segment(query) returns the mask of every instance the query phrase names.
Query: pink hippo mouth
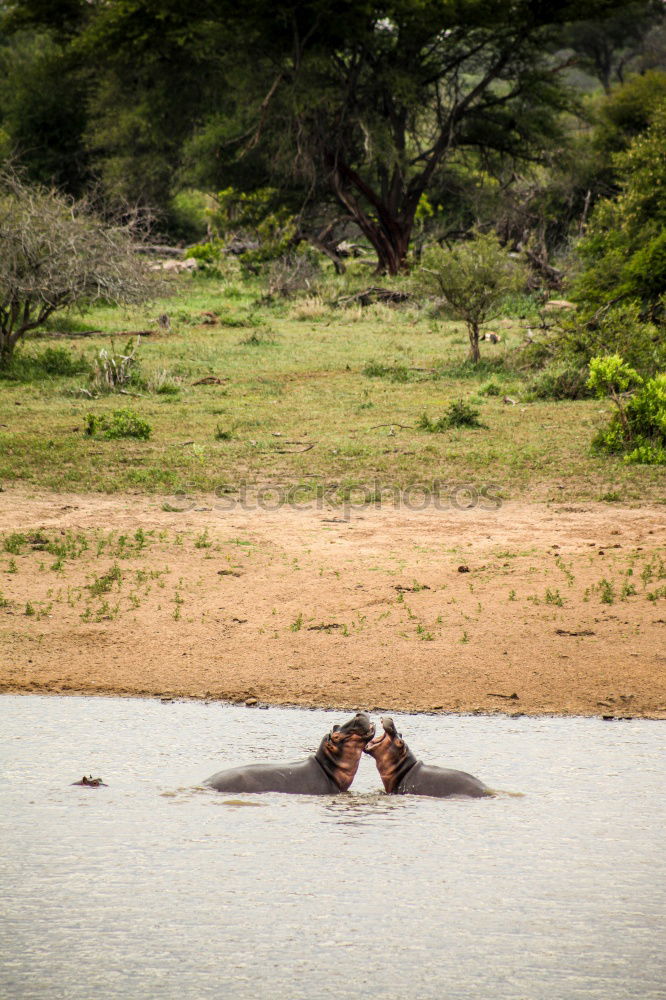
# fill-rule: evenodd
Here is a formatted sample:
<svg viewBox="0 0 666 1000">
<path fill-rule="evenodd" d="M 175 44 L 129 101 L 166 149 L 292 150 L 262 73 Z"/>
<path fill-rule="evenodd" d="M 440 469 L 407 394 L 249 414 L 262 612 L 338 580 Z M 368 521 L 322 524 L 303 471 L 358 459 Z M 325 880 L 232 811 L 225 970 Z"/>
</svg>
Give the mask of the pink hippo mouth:
<svg viewBox="0 0 666 1000">
<path fill-rule="evenodd" d="M 382 729 L 378 735 L 374 735 L 366 744 L 364 748 L 364 752 L 369 754 L 383 742 L 387 738 L 388 734 Z"/>
</svg>

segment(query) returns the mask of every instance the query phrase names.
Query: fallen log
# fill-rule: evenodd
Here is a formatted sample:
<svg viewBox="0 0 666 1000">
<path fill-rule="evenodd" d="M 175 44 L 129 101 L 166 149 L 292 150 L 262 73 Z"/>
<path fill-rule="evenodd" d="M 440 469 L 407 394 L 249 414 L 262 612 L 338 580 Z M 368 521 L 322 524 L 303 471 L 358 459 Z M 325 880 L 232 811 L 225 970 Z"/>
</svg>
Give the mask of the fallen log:
<svg viewBox="0 0 666 1000">
<path fill-rule="evenodd" d="M 138 252 L 158 255 L 163 256 L 168 256 L 181 257 L 186 249 L 183 247 L 174 247 L 166 245 L 152 244 L 142 244 L 137 247 Z"/>
<path fill-rule="evenodd" d="M 410 294 L 406 292 L 393 290 L 376 286 L 372 286 L 349 296 L 344 296 L 337 299 L 334 304 L 337 306 L 346 306 L 354 304 L 358 304 L 363 307 L 380 302 L 389 303 L 400 303 L 410 299 Z"/>
<path fill-rule="evenodd" d="M 112 332 L 97 330 L 75 331 L 54 331 L 43 334 L 43 336 L 72 339 L 91 337 L 121 337 L 125 338 L 134 337 L 142 337 L 154 335 L 156 331 L 148 329 L 137 331 L 112 331 Z"/>
</svg>

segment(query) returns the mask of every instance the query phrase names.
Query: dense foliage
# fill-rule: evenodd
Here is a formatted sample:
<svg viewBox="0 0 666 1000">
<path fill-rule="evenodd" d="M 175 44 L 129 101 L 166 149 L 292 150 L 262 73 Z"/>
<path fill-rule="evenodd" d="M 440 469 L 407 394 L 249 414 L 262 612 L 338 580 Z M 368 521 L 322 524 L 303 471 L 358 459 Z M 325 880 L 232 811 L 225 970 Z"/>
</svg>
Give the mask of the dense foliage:
<svg viewBox="0 0 666 1000">
<path fill-rule="evenodd" d="M 151 209 L 159 237 L 188 243 L 204 274 L 264 274 L 268 299 L 315 292 L 325 254 L 343 274 L 347 255 L 359 252 L 388 275 L 411 270 L 419 298 L 434 296 L 467 325 L 471 362 L 479 366 L 481 325 L 499 313 L 513 290 L 540 303 L 553 290 L 578 304 L 575 313 L 560 316 L 524 351 L 527 362 L 539 370 L 531 385 L 535 398 L 577 399 L 592 393 L 587 370 L 592 359 L 617 354 L 645 381 L 635 400 L 666 365 L 666 11 L 662 0 L 556 0 L 362 0 L 293 0 L 285 4 L 160 0 L 8 0 L 0 5 L 0 159 L 18 167 L 21 179 L 0 192 L 0 228 L 5 250 L 0 266 L 0 357 L 6 369 L 17 341 L 59 308 L 96 299 L 131 301 L 146 295 L 148 283 L 134 252 L 131 222 L 138 207 Z M 134 348 L 98 355 L 89 392 L 97 395 L 139 377 Z"/>
<path fill-rule="evenodd" d="M 616 410 L 608 426 L 600 431 L 592 444 L 597 450 L 615 454 L 624 454 L 624 462 L 640 464 L 666 464 L 666 373 L 661 373 L 652 378 L 645 380 L 617 354 L 593 358 L 590 364 L 589 386 L 600 396 L 608 395 L 614 402 Z"/>
<path fill-rule="evenodd" d="M 596 207 L 588 232 L 579 245 L 579 252 L 586 267 L 577 284 L 577 295 L 585 305 L 596 307 L 624 300 L 639 301 L 650 310 L 654 310 L 666 292 L 666 96 L 654 110 L 651 124 L 631 142 L 627 150 L 615 156 L 620 188 L 619 196 L 601 201 Z"/>
<path fill-rule="evenodd" d="M 152 432 L 149 422 L 134 411 L 128 408 L 123 408 L 100 414 L 88 413 L 86 417 L 85 430 L 86 435 L 110 440 L 122 438 L 135 438 L 141 440 L 148 440 Z"/>
<path fill-rule="evenodd" d="M 429 238 L 455 237 L 475 226 L 492 224 L 505 238 L 528 249 L 542 278 L 557 280 L 543 265 L 585 221 L 596 197 L 611 193 L 614 177 L 607 150 L 623 148 L 622 134 L 633 135 L 661 82 L 654 74 L 642 89 L 631 82 L 631 73 L 648 73 L 665 65 L 663 4 L 650 0 L 625 5 L 615 0 L 504 3 L 500 0 L 345 0 L 310 0 L 280 4 L 195 0 L 185 6 L 172 0 L 115 0 L 102 4 L 78 0 L 12 0 L 0 6 L 4 31 L 0 47 L 0 154 L 18 157 L 32 180 L 55 183 L 77 196 L 94 180 L 111 203 L 148 204 L 171 234 L 192 238 L 191 218 L 184 222 L 177 195 L 194 185 L 212 193 L 233 189 L 245 196 L 270 188 L 277 193 L 277 209 L 296 220 L 294 238 L 307 238 L 331 255 L 342 237 L 362 238 L 376 250 L 381 268 L 394 273 L 405 265 L 410 247 Z M 612 114 L 583 102 L 599 80 L 606 90 L 626 80 L 634 95 L 622 104 L 611 90 Z M 592 117 L 598 121 L 596 139 L 580 127 Z"/>
</svg>

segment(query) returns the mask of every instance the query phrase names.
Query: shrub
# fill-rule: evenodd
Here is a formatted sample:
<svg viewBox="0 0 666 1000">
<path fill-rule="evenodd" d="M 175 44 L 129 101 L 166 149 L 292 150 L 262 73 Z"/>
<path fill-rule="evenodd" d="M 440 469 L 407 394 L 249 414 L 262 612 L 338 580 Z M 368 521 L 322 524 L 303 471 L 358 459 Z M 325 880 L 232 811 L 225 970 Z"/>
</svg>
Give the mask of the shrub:
<svg viewBox="0 0 666 1000">
<path fill-rule="evenodd" d="M 460 399 L 449 404 L 444 415 L 433 421 L 424 413 L 419 419 L 417 426 L 421 429 L 431 433 L 440 433 L 452 428 L 460 427 L 483 428 L 487 426 L 479 421 L 480 411 L 464 400 Z"/>
<path fill-rule="evenodd" d="M 224 247 L 223 241 L 216 239 L 212 239 L 207 241 L 190 246 L 186 251 L 186 255 L 197 260 L 202 267 L 215 269 L 219 263 Z"/>
<path fill-rule="evenodd" d="M 617 355 L 605 357 L 594 358 L 591 362 L 589 384 L 598 396 L 608 395 L 617 407 L 607 427 L 599 431 L 593 441 L 593 447 L 597 450 L 613 454 L 624 454 L 624 461 L 633 464 L 666 464 L 666 372 L 645 381 Z M 626 400 L 626 394 L 633 389 L 634 393 Z"/>
<path fill-rule="evenodd" d="M 228 248 L 233 252 L 238 252 L 242 265 L 255 274 L 265 262 L 275 260 L 290 251 L 297 231 L 297 219 L 281 202 L 278 190 L 269 187 L 261 188 L 251 192 L 245 192 L 232 187 L 220 191 L 215 198 L 216 208 L 208 212 L 211 227 L 219 238 L 223 238 Z"/>
<path fill-rule="evenodd" d="M 98 414 L 88 413 L 86 417 L 85 433 L 90 436 L 107 439 L 134 438 L 145 440 L 150 438 L 152 431 L 150 424 L 131 409 L 127 408 L 112 411 L 108 414 Z"/>
<path fill-rule="evenodd" d="M 321 273 L 320 261 L 310 249 L 292 249 L 280 255 L 270 263 L 268 274 L 268 295 L 289 298 L 298 292 L 315 290 Z"/>
<path fill-rule="evenodd" d="M 639 303 L 629 301 L 590 317 L 567 317 L 562 319 L 550 345 L 552 354 L 564 365 L 577 368 L 587 368 L 592 358 L 604 355 L 618 354 L 632 367 L 644 375 L 652 375 L 666 366 L 666 338 L 664 330 L 654 323 L 643 320 Z"/>
<path fill-rule="evenodd" d="M 534 399 L 573 400 L 588 398 L 593 394 L 587 383 L 588 372 L 585 368 L 567 367 L 553 365 L 543 371 L 531 384 L 528 391 L 530 397 Z"/>
<path fill-rule="evenodd" d="M 138 376 L 139 362 L 136 355 L 140 344 L 140 337 L 137 337 L 133 344 L 130 337 L 122 351 L 116 351 L 115 345 L 112 340 L 110 350 L 104 348 L 100 349 L 94 363 L 91 379 L 91 386 L 94 392 L 111 392 L 121 389 L 126 386 Z"/>
<path fill-rule="evenodd" d="M 56 311 L 100 300 L 116 303 L 145 301 L 156 286 L 154 275 L 136 255 L 138 230 L 132 224 L 113 226 L 103 223 L 84 202 L 74 202 L 55 191 L 26 185 L 17 176 L 0 174 L 0 227 L 3 248 L 0 257 L 0 366 L 7 365 L 19 340 L 29 331 L 38 327 Z"/>
<path fill-rule="evenodd" d="M 604 99 L 597 109 L 596 121 L 594 133 L 594 146 L 603 167 L 604 160 L 610 164 L 612 155 L 626 150 L 632 141 L 649 127 L 656 111 L 666 99 L 666 73 L 659 70 L 653 70 L 632 76 L 620 86 L 614 88 Z"/>
<path fill-rule="evenodd" d="M 589 387 L 600 397 L 608 395 L 621 407 L 619 400 L 622 394 L 642 383 L 642 379 L 635 370 L 625 363 L 621 356 L 616 354 L 593 358 L 590 363 L 590 372 L 588 382 Z"/>
<path fill-rule="evenodd" d="M 574 288 L 574 298 L 593 309 L 624 299 L 637 299 L 646 307 L 653 310 L 666 289 L 666 163 L 663 146 L 666 142 L 666 98 L 662 97 L 660 104 L 653 112 L 651 126 L 633 140 L 626 152 L 617 154 L 614 159 L 620 177 L 620 192 L 617 198 L 601 200 L 594 210 L 588 231 L 577 247 L 584 269 Z"/>
<path fill-rule="evenodd" d="M 170 221 L 170 227 L 176 236 L 189 242 L 199 239 L 207 232 L 207 214 L 211 207 L 212 201 L 211 197 L 203 191 L 191 188 L 187 188 L 178 192 L 173 196 L 169 207 Z"/>
<path fill-rule="evenodd" d="M 470 344 L 470 359 L 475 363 L 480 360 L 479 341 L 481 324 L 500 314 L 504 300 L 513 291 L 518 291 L 524 282 L 522 269 L 501 246 L 496 234 L 475 234 L 469 241 L 458 244 L 451 250 L 435 247 L 428 249 L 423 256 L 423 264 L 415 278 L 417 285 L 423 289 L 437 292 L 442 295 L 455 315 L 466 323 Z"/>
<path fill-rule="evenodd" d="M 8 362 L 0 370 L 0 378 L 21 382 L 35 380 L 46 377 L 62 377 L 71 376 L 85 372 L 89 370 L 89 364 L 82 355 L 76 358 L 65 348 L 60 347 L 47 348 L 40 352 L 16 351 Z"/>
</svg>

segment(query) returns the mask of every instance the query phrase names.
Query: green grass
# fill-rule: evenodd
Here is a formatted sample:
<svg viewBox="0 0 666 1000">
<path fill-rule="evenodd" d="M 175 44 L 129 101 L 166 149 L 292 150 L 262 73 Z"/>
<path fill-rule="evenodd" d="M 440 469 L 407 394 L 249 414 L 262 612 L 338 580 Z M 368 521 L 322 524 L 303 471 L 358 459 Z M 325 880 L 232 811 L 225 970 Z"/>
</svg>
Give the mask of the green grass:
<svg viewBox="0 0 666 1000">
<path fill-rule="evenodd" d="M 233 497 L 242 480 L 257 486 L 270 482 L 297 486 L 304 500 L 331 482 L 343 491 L 423 483 L 496 484 L 501 497 L 559 501 L 608 497 L 625 502 L 664 501 L 663 474 L 657 467 L 629 466 L 611 457 L 594 455 L 589 445 L 596 431 L 607 423 L 610 406 L 595 400 L 526 402 L 529 376 L 515 367 L 514 355 L 524 336 L 524 320 L 505 319 L 500 344 L 482 344 L 483 361 L 476 369 L 466 359 L 467 345 L 459 323 L 433 321 L 418 305 L 336 308 L 326 303 L 372 280 L 366 269 L 362 276 L 327 277 L 314 319 L 300 301 L 264 303 L 261 282 L 183 276 L 174 283 L 175 295 L 143 309 L 97 308 L 80 317 L 57 316 L 24 347 L 32 355 L 51 347 L 68 350 L 82 369 L 81 356 L 91 365 L 99 349 L 138 330 L 152 330 L 139 347 L 141 381 L 131 399 L 114 393 L 91 398 L 88 373 L 52 375 L 27 382 L 0 381 L 0 483 L 63 491 L 136 492 L 173 496 L 216 492 Z M 152 427 L 150 440 L 101 440 L 85 435 L 87 413 L 103 419 L 127 405 Z M 475 395 L 485 429 L 474 434 L 453 427 L 440 434 L 424 434 L 417 426 L 421 413 L 443 413 L 452 402 Z M 63 330 L 101 330 L 100 336 L 68 339 Z M 171 331 L 159 330 L 155 318 L 166 311 L 171 319 Z M 203 323 L 205 312 L 218 314 L 217 324 Z M 513 407 L 502 402 L 505 393 L 519 402 Z M 489 378 L 500 394 L 488 393 Z"/>
</svg>

